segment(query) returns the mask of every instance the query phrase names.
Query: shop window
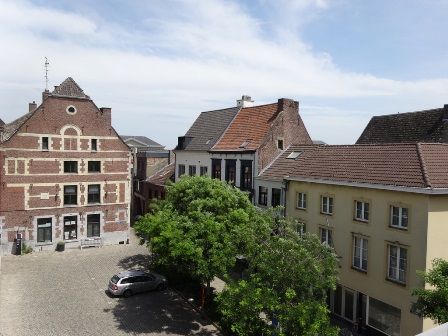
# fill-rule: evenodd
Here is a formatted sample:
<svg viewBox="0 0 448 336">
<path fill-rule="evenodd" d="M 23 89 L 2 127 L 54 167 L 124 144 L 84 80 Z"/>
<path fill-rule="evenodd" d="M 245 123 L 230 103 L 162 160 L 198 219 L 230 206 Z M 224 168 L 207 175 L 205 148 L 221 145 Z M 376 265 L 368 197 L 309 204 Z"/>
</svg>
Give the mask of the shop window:
<svg viewBox="0 0 448 336">
<path fill-rule="evenodd" d="M 49 218 L 41 218 L 37 219 L 37 242 L 40 243 L 52 242 L 52 219 L 51 217 Z"/>
<path fill-rule="evenodd" d="M 70 240 L 77 239 L 77 216 L 68 216 L 64 217 L 64 240 Z"/>
<path fill-rule="evenodd" d="M 386 334 L 387 335 L 395 336 L 399 336 L 400 334 L 401 310 L 388 304 L 368 296 L 367 323 L 369 326 Z"/>
<path fill-rule="evenodd" d="M 87 237 L 99 237 L 100 235 L 100 214 L 91 214 L 87 215 Z"/>
</svg>

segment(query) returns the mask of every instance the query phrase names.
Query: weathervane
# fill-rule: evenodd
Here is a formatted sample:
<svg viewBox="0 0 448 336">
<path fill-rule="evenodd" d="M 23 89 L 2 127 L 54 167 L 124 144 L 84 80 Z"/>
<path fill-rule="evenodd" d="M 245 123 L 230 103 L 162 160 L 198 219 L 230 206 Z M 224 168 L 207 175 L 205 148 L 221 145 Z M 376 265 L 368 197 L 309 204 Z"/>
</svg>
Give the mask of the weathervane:
<svg viewBox="0 0 448 336">
<path fill-rule="evenodd" d="M 45 57 L 45 64 L 44 62 L 45 68 L 45 72 L 46 88 L 44 89 L 48 90 L 48 67 L 49 63 L 47 57 Z"/>
</svg>

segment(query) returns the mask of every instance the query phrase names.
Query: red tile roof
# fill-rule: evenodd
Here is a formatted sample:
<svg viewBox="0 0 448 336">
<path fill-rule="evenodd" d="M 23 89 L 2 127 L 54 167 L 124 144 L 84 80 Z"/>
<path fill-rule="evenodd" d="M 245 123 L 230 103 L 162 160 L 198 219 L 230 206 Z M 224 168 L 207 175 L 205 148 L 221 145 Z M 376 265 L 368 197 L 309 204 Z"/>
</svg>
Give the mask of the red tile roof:
<svg viewBox="0 0 448 336">
<path fill-rule="evenodd" d="M 279 112 L 277 103 L 273 103 L 274 104 L 261 105 L 253 107 L 249 107 L 241 109 L 225 132 L 223 136 L 213 148 L 213 150 L 239 150 L 243 151 L 248 150 L 256 150 L 260 146 L 263 139 L 270 127 L 270 124 Z"/>
<path fill-rule="evenodd" d="M 448 144 L 424 143 L 419 144 L 394 144 L 372 145 L 318 146 L 291 146 L 274 162 L 260 174 L 261 178 L 267 179 L 280 180 L 287 176 L 291 178 L 298 178 L 344 182 L 360 183 L 419 188 L 448 188 Z M 302 152 L 296 159 L 288 159 L 287 156 L 293 152 Z"/>
</svg>

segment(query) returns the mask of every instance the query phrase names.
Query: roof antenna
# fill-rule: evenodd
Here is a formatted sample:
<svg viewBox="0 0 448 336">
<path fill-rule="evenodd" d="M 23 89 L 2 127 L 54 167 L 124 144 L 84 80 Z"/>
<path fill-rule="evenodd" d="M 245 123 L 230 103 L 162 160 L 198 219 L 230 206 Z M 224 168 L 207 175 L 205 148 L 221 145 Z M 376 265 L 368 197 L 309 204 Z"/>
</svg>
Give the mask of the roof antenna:
<svg viewBox="0 0 448 336">
<path fill-rule="evenodd" d="M 49 63 L 47 57 L 45 57 L 45 64 L 44 62 L 45 70 L 45 77 L 46 85 L 45 90 L 48 90 L 48 69 Z"/>
</svg>

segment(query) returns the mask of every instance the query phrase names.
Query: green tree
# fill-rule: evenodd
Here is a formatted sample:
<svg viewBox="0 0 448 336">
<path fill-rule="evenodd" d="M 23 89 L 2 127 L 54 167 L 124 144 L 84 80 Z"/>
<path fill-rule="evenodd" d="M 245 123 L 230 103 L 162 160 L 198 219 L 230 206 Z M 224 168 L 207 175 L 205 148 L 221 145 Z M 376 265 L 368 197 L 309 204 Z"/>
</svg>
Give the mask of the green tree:
<svg viewBox="0 0 448 336">
<path fill-rule="evenodd" d="M 431 288 L 421 288 L 413 290 L 413 295 L 418 296 L 417 301 L 414 306 L 417 312 L 421 313 L 425 317 L 435 320 L 439 323 L 448 323 L 448 261 L 441 259 L 434 259 L 432 263 L 432 269 L 426 272 L 419 271 L 418 273 Z"/>
<path fill-rule="evenodd" d="M 275 333 L 279 335 L 337 335 L 337 329 L 330 326 L 329 319 L 329 313 L 326 303 L 326 299 L 328 290 L 335 287 L 337 271 L 337 260 L 333 250 L 323 245 L 315 235 L 307 234 L 300 236 L 291 227 L 294 223 L 278 218 L 273 221 L 273 227 L 275 234 L 263 243 L 255 254 L 249 256 L 250 272 L 251 276 L 247 280 L 235 281 L 229 281 L 225 289 L 218 297 L 218 305 L 224 321 L 231 330 L 238 335 L 271 335 Z M 280 329 L 270 323 L 273 318 L 279 323 Z"/>
<path fill-rule="evenodd" d="M 149 244 L 150 250 L 156 257 L 156 261 L 161 264 L 174 266 L 200 280 L 207 288 L 209 294 L 210 283 L 215 276 L 223 276 L 234 266 L 238 255 L 247 253 L 255 248 L 255 242 L 249 240 L 256 236 L 254 232 L 269 232 L 269 224 L 256 208 L 251 203 L 245 193 L 223 182 L 205 177 L 183 177 L 178 182 L 168 186 L 165 200 L 157 202 L 152 206 L 152 212 L 141 218 L 136 225 L 137 232 L 150 236 Z"/>
</svg>

